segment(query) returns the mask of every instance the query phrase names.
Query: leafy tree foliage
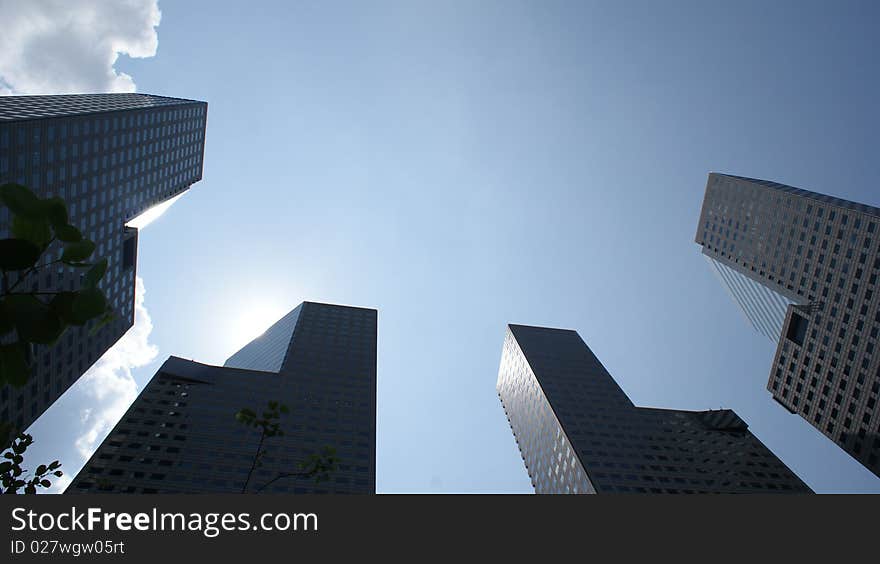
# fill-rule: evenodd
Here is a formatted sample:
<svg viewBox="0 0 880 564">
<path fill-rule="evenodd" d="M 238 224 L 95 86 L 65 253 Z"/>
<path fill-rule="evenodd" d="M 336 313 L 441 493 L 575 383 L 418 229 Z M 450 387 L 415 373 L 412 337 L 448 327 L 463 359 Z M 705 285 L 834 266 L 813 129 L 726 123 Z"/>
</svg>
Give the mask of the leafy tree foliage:
<svg viewBox="0 0 880 564">
<path fill-rule="evenodd" d="M 92 328 L 93 332 L 113 319 L 113 313 L 102 290 L 97 287 L 108 269 L 107 258 L 88 262 L 95 250 L 95 243 L 83 236 L 80 230 L 69 222 L 67 205 L 60 197 L 40 198 L 27 188 L 17 184 L 0 184 L 0 202 L 11 211 L 11 238 L 0 239 L 0 362 L 0 386 L 8 383 L 18 387 L 24 386 L 30 376 L 34 345 L 54 345 L 69 326 L 83 326 L 95 319 L 101 318 Z M 59 265 L 83 270 L 80 289 L 73 291 L 36 291 L 34 283 L 43 271 L 48 272 Z M 3 442 L 8 445 L 10 436 L 6 436 Z"/>
<path fill-rule="evenodd" d="M 250 483 L 253 473 L 257 467 L 262 466 L 261 458 L 265 453 L 264 443 L 266 439 L 285 435 L 280 426 L 281 415 L 289 413 L 289 408 L 285 405 L 276 401 L 269 401 L 266 409 L 259 415 L 253 410 L 245 408 L 237 412 L 235 416 L 240 423 L 260 430 L 261 434 L 256 453 L 250 470 L 242 488 L 242 493 L 246 492 Z M 336 470 L 339 461 L 334 448 L 325 446 L 320 453 L 311 454 L 305 461 L 298 463 L 298 470 L 294 472 L 281 473 L 255 490 L 255 493 L 259 493 L 276 481 L 286 478 L 312 478 L 317 483 L 328 479 L 330 474 Z"/>
<path fill-rule="evenodd" d="M 47 465 L 41 464 L 36 468 L 31 476 L 27 477 L 27 470 L 22 467 L 26 450 L 33 442 L 32 435 L 21 433 L 3 455 L 2 461 L 0 461 L 0 480 L 4 494 L 14 494 L 22 492 L 26 494 L 36 494 L 38 488 L 51 488 L 50 476 L 61 477 L 63 473 L 60 469 L 61 463 L 56 460 Z"/>
</svg>

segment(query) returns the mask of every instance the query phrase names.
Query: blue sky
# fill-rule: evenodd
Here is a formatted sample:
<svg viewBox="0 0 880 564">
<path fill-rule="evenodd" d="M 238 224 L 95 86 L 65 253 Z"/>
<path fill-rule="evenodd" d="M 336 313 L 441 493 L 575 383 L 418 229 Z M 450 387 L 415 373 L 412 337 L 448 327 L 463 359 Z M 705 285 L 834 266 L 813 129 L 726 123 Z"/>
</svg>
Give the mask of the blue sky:
<svg viewBox="0 0 880 564">
<path fill-rule="evenodd" d="M 880 127 L 876 21 L 880 10 L 873 2 L 483 2 L 162 2 L 155 57 L 120 57 L 114 68 L 131 76 L 138 91 L 207 100 L 209 109 L 204 179 L 141 234 L 138 268 L 152 325 L 149 341 L 159 349 L 155 359 L 131 372 L 141 387 L 170 354 L 217 364 L 304 299 L 373 307 L 379 310 L 377 488 L 380 492 L 531 492 L 531 487 L 494 389 L 506 322 L 576 329 L 637 405 L 687 409 L 734 408 L 755 434 L 814 489 L 821 492 L 880 492 L 880 481 L 804 421 L 778 406 L 765 388 L 775 345 L 752 329 L 710 271 L 693 240 L 708 171 L 768 179 L 878 206 L 876 132 Z M 66 397 L 31 429 L 44 452 L 65 452 L 68 470 L 82 463 L 59 425 L 83 406 Z"/>
</svg>

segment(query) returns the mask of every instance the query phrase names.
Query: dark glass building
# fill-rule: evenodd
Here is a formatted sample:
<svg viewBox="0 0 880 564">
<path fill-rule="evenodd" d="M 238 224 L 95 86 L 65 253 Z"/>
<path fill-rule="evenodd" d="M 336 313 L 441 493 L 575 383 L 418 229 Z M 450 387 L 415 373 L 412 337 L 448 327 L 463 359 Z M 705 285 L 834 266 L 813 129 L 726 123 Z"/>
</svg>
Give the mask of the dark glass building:
<svg viewBox="0 0 880 564">
<path fill-rule="evenodd" d="M 877 350 L 880 327 L 880 298 L 877 278 L 880 273 L 880 208 L 828 196 L 768 181 L 714 173 L 709 175 L 695 239 L 712 268 L 753 326 L 777 344 L 767 386 L 773 397 L 790 412 L 798 414 L 873 472 L 880 477 L 880 411 L 877 406 L 880 391 L 880 355 Z"/>
<path fill-rule="evenodd" d="M 689 411 L 636 407 L 575 331 L 509 324 L 504 344 L 496 388 L 536 493 L 811 493 L 810 489 L 749 431 L 746 423 L 731 410 Z"/>
<path fill-rule="evenodd" d="M 173 357 L 166 361 L 70 485 L 66 493 L 103 492 L 128 493 L 242 493 L 259 446 L 259 432 L 236 421 L 234 414 L 245 407 L 260 413 L 270 401 L 280 401 L 291 409 L 280 418 L 283 434 L 264 441 L 265 454 L 247 486 L 247 492 L 288 493 L 375 493 L 377 310 L 304 302 L 227 360 L 222 368 Z M 280 475 L 297 471 L 297 464 L 328 446 L 335 449 L 340 460 L 338 469 L 320 484 L 309 478 L 293 477 L 272 480 Z"/>
<path fill-rule="evenodd" d="M 23 430 L 29 426 L 133 325 L 137 230 L 125 224 L 146 210 L 185 191 L 202 176 L 207 104 L 202 102 L 142 94 L 93 94 L 46 96 L 0 96 L 0 183 L 13 182 L 28 186 L 42 197 L 59 196 L 68 203 L 70 221 L 97 245 L 95 257 L 108 257 L 109 267 L 101 286 L 118 317 L 92 336 L 88 327 L 70 327 L 54 347 L 38 347 L 34 352 L 34 367 L 30 381 L 24 388 L 0 387 L 0 420 Z M 28 281 L 33 291 L 58 291 L 78 288 L 81 271 L 59 265 Z M 7 208 L 0 208 L 0 237 L 9 237 L 10 217 Z M 61 250 L 51 248 L 43 257 L 46 262 L 57 258 Z"/>
</svg>

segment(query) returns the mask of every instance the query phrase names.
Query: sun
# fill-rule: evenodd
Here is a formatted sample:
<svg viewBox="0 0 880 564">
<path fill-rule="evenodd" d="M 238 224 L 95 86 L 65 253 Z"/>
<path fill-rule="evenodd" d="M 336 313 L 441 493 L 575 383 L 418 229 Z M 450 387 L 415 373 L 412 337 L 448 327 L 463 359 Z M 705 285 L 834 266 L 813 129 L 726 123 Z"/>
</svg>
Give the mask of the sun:
<svg viewBox="0 0 880 564">
<path fill-rule="evenodd" d="M 284 316 L 287 312 L 283 305 L 255 300 L 242 305 L 237 315 L 233 315 L 229 333 L 235 346 L 233 353 L 254 339 L 261 335 L 274 323 Z"/>
<path fill-rule="evenodd" d="M 138 229 L 142 229 L 157 219 L 167 211 L 171 206 L 175 202 L 184 194 L 182 193 L 171 198 L 148 209 L 126 223 L 126 226 Z"/>
</svg>

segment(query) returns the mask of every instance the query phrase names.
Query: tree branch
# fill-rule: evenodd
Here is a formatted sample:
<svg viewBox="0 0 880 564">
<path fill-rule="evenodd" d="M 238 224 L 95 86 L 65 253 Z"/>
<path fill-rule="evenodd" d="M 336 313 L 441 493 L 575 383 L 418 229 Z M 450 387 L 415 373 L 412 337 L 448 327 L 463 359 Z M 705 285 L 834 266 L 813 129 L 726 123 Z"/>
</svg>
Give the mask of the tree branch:
<svg viewBox="0 0 880 564">
<path fill-rule="evenodd" d="M 262 447 L 264 440 L 266 436 L 266 432 L 265 427 L 261 434 L 260 440 L 258 446 L 253 462 L 242 489 L 242 493 L 246 493 L 247 488 L 252 475 L 255 469 L 262 452 Z"/>
<path fill-rule="evenodd" d="M 11 293 L 18 285 L 20 283 L 28 277 L 28 276 L 39 268 L 38 263 L 29 268 L 27 272 L 16 280 L 12 287 L 8 288 L 7 292 Z M 40 258 L 46 252 L 51 245 L 56 239 L 54 235 L 50 240 L 45 246 L 43 250 L 40 254 Z M 57 259 L 50 262 L 43 266 L 49 267 L 48 266 L 56 263 L 61 262 L 61 259 Z"/>
<path fill-rule="evenodd" d="M 277 480 L 290 477 L 303 478 L 311 477 L 313 473 L 308 471 L 303 471 L 301 472 L 296 472 L 282 473 L 277 476 L 256 490 L 255 493 L 259 493 Z"/>
</svg>

